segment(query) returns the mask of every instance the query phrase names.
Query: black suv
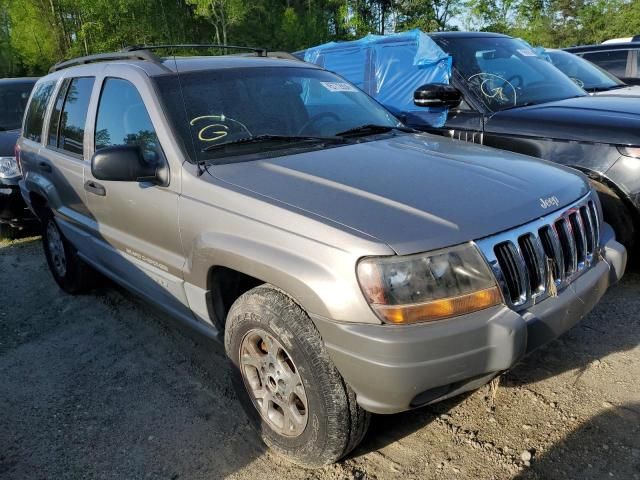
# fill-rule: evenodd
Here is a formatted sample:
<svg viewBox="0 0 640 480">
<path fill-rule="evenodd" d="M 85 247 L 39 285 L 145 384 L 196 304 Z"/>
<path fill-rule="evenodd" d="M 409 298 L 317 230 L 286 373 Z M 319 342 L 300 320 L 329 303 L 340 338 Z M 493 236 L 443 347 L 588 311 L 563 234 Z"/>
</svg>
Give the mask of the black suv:
<svg viewBox="0 0 640 480">
<path fill-rule="evenodd" d="M 368 68 L 351 68 L 349 62 L 334 61 L 342 55 L 349 55 L 360 41 L 331 43 L 324 47 L 318 61 L 322 66 L 331 65 L 331 69 L 378 99 L 410 127 L 464 141 L 512 151 L 555 162 L 578 169 L 588 176 L 599 193 L 607 222 L 611 224 L 619 241 L 629 248 L 635 246 L 640 226 L 640 103 L 623 96 L 608 94 L 590 95 L 523 41 L 504 35 L 486 32 L 439 32 L 427 34 L 441 51 L 452 58 L 452 70 L 448 84 L 437 83 L 422 65 L 408 63 L 404 60 L 415 53 L 402 36 L 368 40 L 367 49 L 377 42 L 385 47 L 385 55 L 370 57 Z M 393 99 L 379 99 L 377 72 L 390 68 L 391 59 L 398 79 Z M 444 113 L 443 122 L 435 124 L 412 109 L 391 104 L 398 98 L 413 98 L 415 106 L 435 109 L 438 114 Z M 416 78 L 422 78 L 424 84 L 416 88 Z"/>
<path fill-rule="evenodd" d="M 16 142 L 19 136 L 26 105 L 33 87 L 37 80 L 36 78 L 14 78 L 12 79 L 0 79 L 0 237 L 12 237 L 16 232 L 34 219 L 30 214 L 20 194 L 18 183 L 20 175 L 14 152 Z"/>
<path fill-rule="evenodd" d="M 564 49 L 567 51 L 576 54 L 595 64 L 629 84 L 640 85 L 640 38 L 638 41 L 634 36 L 634 41 L 630 42 L 614 43 L 607 43 L 595 45 L 573 47 Z"/>
</svg>

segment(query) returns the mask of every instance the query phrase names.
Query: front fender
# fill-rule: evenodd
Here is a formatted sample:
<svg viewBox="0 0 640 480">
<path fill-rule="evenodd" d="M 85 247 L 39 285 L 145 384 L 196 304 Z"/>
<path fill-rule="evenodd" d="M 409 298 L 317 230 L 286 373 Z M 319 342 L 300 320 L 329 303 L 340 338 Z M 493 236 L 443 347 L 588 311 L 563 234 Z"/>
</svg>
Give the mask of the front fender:
<svg viewBox="0 0 640 480">
<path fill-rule="evenodd" d="M 367 304 L 358 286 L 355 271 L 358 255 L 302 237 L 295 237 L 296 249 L 286 246 L 292 239 L 277 241 L 262 241 L 260 235 L 250 238 L 223 232 L 204 232 L 193 240 L 186 268 L 185 281 L 205 289 L 209 272 L 214 267 L 224 267 L 243 273 L 280 288 L 289 295 L 309 313 L 341 321 L 380 323 Z"/>
</svg>

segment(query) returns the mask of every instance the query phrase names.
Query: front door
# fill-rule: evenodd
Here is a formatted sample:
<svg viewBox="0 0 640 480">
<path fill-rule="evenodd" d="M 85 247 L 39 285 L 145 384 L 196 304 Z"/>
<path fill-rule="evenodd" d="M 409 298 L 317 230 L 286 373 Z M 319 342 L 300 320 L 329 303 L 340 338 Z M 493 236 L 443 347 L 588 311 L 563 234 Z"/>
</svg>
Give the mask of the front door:
<svg viewBox="0 0 640 480">
<path fill-rule="evenodd" d="M 85 186 L 89 208 L 97 221 L 97 231 L 95 235 L 98 262 L 121 282 L 175 314 L 181 315 L 187 313 L 186 301 L 183 288 L 182 271 L 185 261 L 180 240 L 178 220 L 178 181 L 171 181 L 169 186 L 165 187 L 143 182 L 125 182 L 96 180 L 88 167 L 85 173 Z M 145 104 L 136 86 L 128 80 L 107 76 L 103 80 L 95 114 L 94 150 L 98 151 L 105 147 L 123 145 L 138 145 L 142 151 L 145 161 L 156 164 L 167 161 Z M 171 172 L 174 177 L 178 178 L 178 172 Z"/>
</svg>

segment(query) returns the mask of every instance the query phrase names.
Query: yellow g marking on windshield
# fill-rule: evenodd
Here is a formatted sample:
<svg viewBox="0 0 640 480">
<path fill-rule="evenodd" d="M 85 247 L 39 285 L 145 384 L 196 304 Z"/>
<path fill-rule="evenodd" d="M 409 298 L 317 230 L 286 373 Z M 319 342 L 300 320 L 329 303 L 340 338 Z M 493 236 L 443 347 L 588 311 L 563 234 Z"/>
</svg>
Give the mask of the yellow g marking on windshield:
<svg viewBox="0 0 640 480">
<path fill-rule="evenodd" d="M 215 142 L 224 138 L 229 134 L 230 127 L 224 123 L 211 123 L 213 124 L 206 125 L 198 131 L 198 139 L 203 142 Z M 190 126 L 195 126 L 196 123 L 205 120 L 212 120 L 218 122 L 232 122 L 239 125 L 250 135 L 252 134 L 244 124 L 223 114 L 217 115 L 207 115 L 196 117 L 190 121 Z"/>
<path fill-rule="evenodd" d="M 214 142 L 219 140 L 227 136 L 228 134 L 229 127 L 225 125 L 221 124 L 213 124 L 205 127 L 201 129 L 198 133 L 198 137 L 200 141 L 207 142 Z M 213 136 L 205 136 L 205 132 L 209 132 L 208 135 L 213 134 Z M 213 129 L 210 133 L 209 131 Z"/>
</svg>

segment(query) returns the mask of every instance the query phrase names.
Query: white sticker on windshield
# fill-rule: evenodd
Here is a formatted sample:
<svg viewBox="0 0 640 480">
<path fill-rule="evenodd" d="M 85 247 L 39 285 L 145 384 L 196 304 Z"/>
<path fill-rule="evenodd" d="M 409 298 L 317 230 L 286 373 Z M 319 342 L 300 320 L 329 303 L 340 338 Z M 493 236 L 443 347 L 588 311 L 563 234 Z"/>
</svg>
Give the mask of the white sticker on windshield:
<svg viewBox="0 0 640 480">
<path fill-rule="evenodd" d="M 344 82 L 319 82 L 328 90 L 334 92 L 357 92 L 356 88 L 348 83 Z"/>
<path fill-rule="evenodd" d="M 529 49 L 518 49 L 518 51 L 521 55 L 525 56 L 529 56 L 529 57 L 533 56 L 537 56 L 537 55 L 533 50 Z"/>
</svg>

